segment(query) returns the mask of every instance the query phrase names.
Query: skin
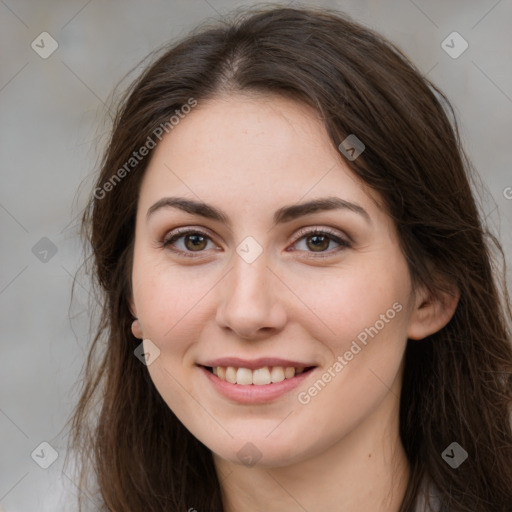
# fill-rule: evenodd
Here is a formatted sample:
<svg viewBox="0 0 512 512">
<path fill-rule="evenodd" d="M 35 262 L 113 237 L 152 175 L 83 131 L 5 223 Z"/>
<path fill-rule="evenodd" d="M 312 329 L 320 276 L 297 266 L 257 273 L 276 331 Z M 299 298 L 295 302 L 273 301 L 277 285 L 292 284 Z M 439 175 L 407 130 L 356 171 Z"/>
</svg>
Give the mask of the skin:
<svg viewBox="0 0 512 512">
<path fill-rule="evenodd" d="M 403 356 L 408 337 L 419 340 L 443 327 L 453 315 L 458 297 L 435 299 L 419 288 L 414 290 L 393 222 L 379 204 L 379 197 L 353 174 L 329 139 L 322 122 L 311 108 L 283 97 L 240 93 L 200 102 L 156 147 L 140 189 L 135 237 L 131 309 L 134 316 L 133 333 L 141 339 L 150 340 L 161 352 L 147 370 L 163 399 L 188 429 L 213 452 L 227 512 L 243 511 L 398 511 L 410 471 L 399 436 L 398 421 Z M 250 359 L 271 356 L 308 362 L 318 367 L 300 387 L 269 404 L 240 405 L 218 394 L 196 364 L 227 355 Z M 397 302 L 402 308 L 307 404 L 299 403 L 297 393 L 307 391 L 366 328 L 372 326 Z M 347 209 L 315 212 L 273 227 L 272 213 L 283 206 L 334 195 L 364 208 L 370 219 Z M 209 203 L 225 211 L 232 226 L 170 207 L 158 209 L 147 219 L 148 208 L 166 196 L 180 196 Z M 208 237 L 197 250 L 185 236 L 173 242 L 175 250 L 191 253 L 193 257 L 181 256 L 160 243 L 179 226 L 205 231 Z M 329 229 L 352 245 L 345 248 L 329 238 L 318 248 L 298 230 Z M 247 263 L 235 250 L 248 235 L 254 238 L 264 251 L 251 263 Z M 257 464 L 245 466 L 236 453 L 250 441 Z"/>
</svg>

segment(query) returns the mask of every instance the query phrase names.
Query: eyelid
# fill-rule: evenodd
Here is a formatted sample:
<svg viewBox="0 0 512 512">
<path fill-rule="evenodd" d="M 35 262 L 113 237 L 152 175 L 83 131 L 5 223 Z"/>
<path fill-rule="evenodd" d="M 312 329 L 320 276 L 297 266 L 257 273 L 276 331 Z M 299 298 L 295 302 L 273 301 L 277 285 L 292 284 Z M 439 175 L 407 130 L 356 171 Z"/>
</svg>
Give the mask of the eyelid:
<svg viewBox="0 0 512 512">
<path fill-rule="evenodd" d="M 307 253 L 308 257 L 317 259 L 322 257 L 326 258 L 338 253 L 341 250 L 352 247 L 353 241 L 347 234 L 338 231 L 334 231 L 333 228 L 327 227 L 308 226 L 298 230 L 293 237 L 292 246 L 296 244 L 305 237 L 328 235 L 332 241 L 339 244 L 340 247 L 327 251 L 322 251 L 318 252 L 312 251 L 298 251 Z M 206 251 L 184 251 L 171 248 L 171 242 L 175 241 L 189 234 L 197 234 L 209 239 L 214 243 L 214 237 L 207 228 L 201 227 L 188 226 L 176 228 L 166 233 L 163 239 L 159 244 L 160 247 L 167 248 L 173 252 L 186 257 L 192 257 L 201 258 Z M 297 250 L 293 248 L 292 252 Z"/>
<path fill-rule="evenodd" d="M 187 226 L 185 227 L 178 227 L 166 233 L 162 241 L 158 243 L 159 247 L 170 250 L 174 253 L 184 257 L 199 258 L 203 257 L 206 251 L 184 251 L 173 248 L 170 243 L 190 234 L 197 234 L 209 239 L 214 243 L 214 238 L 206 228 L 195 228 L 192 226 Z"/>
<path fill-rule="evenodd" d="M 177 227 L 165 233 L 162 242 L 164 244 L 168 242 L 171 239 L 179 235 L 194 234 L 198 234 L 209 237 L 211 239 L 215 238 L 213 234 L 206 228 L 202 227 L 188 226 L 182 227 Z"/>
<path fill-rule="evenodd" d="M 338 231 L 334 231 L 331 227 L 312 227 L 311 226 L 300 229 L 295 236 L 292 246 L 295 245 L 304 238 L 315 236 L 323 236 L 328 235 L 329 239 L 340 245 L 337 248 L 326 251 L 314 252 L 316 251 L 298 251 L 305 253 L 305 258 L 316 260 L 324 258 L 329 258 L 338 255 L 340 252 L 353 246 L 353 241 L 348 235 L 342 234 Z M 292 252 L 297 251 L 294 248 Z"/>
<path fill-rule="evenodd" d="M 341 240 L 348 245 L 352 245 L 354 242 L 350 236 L 344 232 L 327 226 L 323 227 L 307 226 L 309 227 L 302 228 L 298 230 L 294 237 L 295 243 L 306 234 L 311 236 L 316 233 L 323 234 L 327 234 L 333 237 Z"/>
</svg>

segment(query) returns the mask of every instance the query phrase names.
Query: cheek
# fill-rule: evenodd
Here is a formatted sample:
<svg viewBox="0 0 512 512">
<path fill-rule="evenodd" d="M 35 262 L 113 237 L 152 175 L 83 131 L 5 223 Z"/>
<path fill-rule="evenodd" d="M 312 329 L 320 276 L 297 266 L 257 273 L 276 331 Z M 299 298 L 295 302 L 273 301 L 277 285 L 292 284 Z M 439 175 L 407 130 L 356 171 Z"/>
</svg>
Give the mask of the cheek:
<svg viewBox="0 0 512 512">
<path fill-rule="evenodd" d="M 167 262 L 150 264 L 141 259 L 134 265 L 133 274 L 133 294 L 138 316 L 143 329 L 144 336 L 154 340 L 161 348 L 174 349 L 178 346 L 172 340 L 179 340 L 187 337 L 186 332 L 195 331 L 201 324 L 198 320 L 197 316 L 201 309 L 200 304 L 209 290 L 215 285 L 215 279 L 197 267 L 180 268 Z"/>
<path fill-rule="evenodd" d="M 368 258 L 368 262 L 349 265 L 327 272 L 323 276 L 319 275 L 318 269 L 300 272 L 296 275 L 288 275 L 287 280 L 292 290 L 301 290 L 300 296 L 302 303 L 303 314 L 295 318 L 300 322 L 307 322 L 307 328 L 314 337 L 329 348 L 333 356 L 341 354 L 348 350 L 351 342 L 361 334 L 360 338 L 364 341 L 365 334 L 371 340 L 369 332 L 374 333 L 376 328 L 379 332 L 380 338 L 389 338 L 388 343 L 397 343 L 402 346 L 407 324 L 407 308 L 411 286 L 408 271 L 404 262 L 396 256 L 394 260 L 390 257 L 387 261 L 383 258 Z M 295 314 L 299 315 L 298 309 Z"/>
<path fill-rule="evenodd" d="M 299 401 L 305 408 L 318 414 L 328 414 L 331 418 L 331 424 L 350 429 L 355 423 L 375 409 L 388 393 L 399 372 L 407 340 L 410 283 L 409 274 L 405 264 L 400 258 L 387 260 L 390 264 L 381 259 L 351 269 L 329 284 L 332 296 L 327 296 L 322 305 L 322 317 L 335 333 L 329 336 L 329 347 L 333 360 L 310 387 L 300 389 Z M 321 435 L 329 436 L 327 428 Z M 334 409 L 331 404 L 338 404 Z"/>
</svg>

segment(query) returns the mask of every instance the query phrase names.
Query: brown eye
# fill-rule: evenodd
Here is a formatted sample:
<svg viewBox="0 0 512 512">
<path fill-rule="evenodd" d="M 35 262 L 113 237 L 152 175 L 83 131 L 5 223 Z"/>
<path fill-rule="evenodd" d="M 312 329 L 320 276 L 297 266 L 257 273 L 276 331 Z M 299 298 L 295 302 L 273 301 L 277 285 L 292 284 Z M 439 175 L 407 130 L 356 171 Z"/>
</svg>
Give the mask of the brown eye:
<svg viewBox="0 0 512 512">
<path fill-rule="evenodd" d="M 314 251 L 325 251 L 329 246 L 331 239 L 328 237 L 321 235 L 306 236 L 306 240 L 310 240 L 310 243 L 307 243 L 308 248 L 312 249 Z"/>
<path fill-rule="evenodd" d="M 341 250 L 351 247 L 350 243 L 342 238 L 337 234 L 328 230 L 309 230 L 311 231 L 300 233 L 303 235 L 295 242 L 295 246 L 304 240 L 305 249 L 298 249 L 307 253 L 316 253 L 315 257 L 327 257 L 339 252 Z M 338 245 L 338 247 L 331 250 L 327 250 L 332 242 Z"/>
<path fill-rule="evenodd" d="M 174 252 L 179 253 L 185 256 L 194 256 L 190 253 L 202 253 L 207 247 L 209 242 L 213 243 L 207 234 L 196 230 L 186 230 L 175 232 L 168 237 L 162 242 L 162 246 L 168 248 Z"/>
<path fill-rule="evenodd" d="M 184 236 L 185 242 L 185 247 L 193 251 L 198 250 L 204 249 L 206 247 L 206 243 L 205 242 L 206 238 L 201 235 L 195 234 L 191 234 L 193 235 L 186 235 Z"/>
</svg>

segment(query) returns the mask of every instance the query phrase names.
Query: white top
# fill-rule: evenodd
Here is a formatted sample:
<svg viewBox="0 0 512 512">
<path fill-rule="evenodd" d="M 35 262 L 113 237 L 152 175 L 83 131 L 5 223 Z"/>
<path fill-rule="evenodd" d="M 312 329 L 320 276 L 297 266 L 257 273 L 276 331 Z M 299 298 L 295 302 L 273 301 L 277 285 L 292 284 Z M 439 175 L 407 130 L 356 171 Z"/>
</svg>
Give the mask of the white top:
<svg viewBox="0 0 512 512">
<path fill-rule="evenodd" d="M 430 498 L 430 506 L 427 507 L 427 500 L 426 495 L 428 478 L 425 478 L 420 488 L 418 495 L 414 512 L 440 512 L 440 505 L 439 492 L 435 486 L 431 481 L 429 494 Z"/>
</svg>

